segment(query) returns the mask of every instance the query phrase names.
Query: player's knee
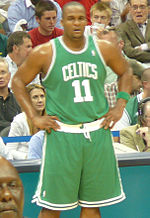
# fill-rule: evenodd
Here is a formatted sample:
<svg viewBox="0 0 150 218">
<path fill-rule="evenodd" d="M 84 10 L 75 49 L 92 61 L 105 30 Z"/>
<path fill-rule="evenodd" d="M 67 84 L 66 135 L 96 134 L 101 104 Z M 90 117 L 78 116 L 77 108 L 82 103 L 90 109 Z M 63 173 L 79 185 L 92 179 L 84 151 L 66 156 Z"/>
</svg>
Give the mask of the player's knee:
<svg viewBox="0 0 150 218">
<path fill-rule="evenodd" d="M 43 207 L 40 213 L 38 218 L 59 218 L 60 216 L 60 211 L 51 210 L 44 208 Z"/>
<path fill-rule="evenodd" d="M 88 217 L 91 217 L 89 216 L 94 217 L 100 217 L 100 212 L 99 208 L 88 208 L 82 207 L 81 212 L 83 214 Z"/>
</svg>

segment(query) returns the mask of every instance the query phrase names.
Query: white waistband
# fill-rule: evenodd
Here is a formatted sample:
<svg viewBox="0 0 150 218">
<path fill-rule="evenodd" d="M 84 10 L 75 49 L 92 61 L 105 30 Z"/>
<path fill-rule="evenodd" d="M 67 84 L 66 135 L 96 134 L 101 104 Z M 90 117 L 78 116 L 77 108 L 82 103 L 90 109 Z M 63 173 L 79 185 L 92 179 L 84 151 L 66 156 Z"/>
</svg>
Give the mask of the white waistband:
<svg viewBox="0 0 150 218">
<path fill-rule="evenodd" d="M 104 118 L 88 123 L 86 123 L 74 125 L 65 124 L 59 121 L 56 121 L 60 127 L 60 129 L 56 130 L 61 132 L 76 133 L 81 133 L 86 134 L 84 133 L 95 131 L 101 128 L 100 125 L 103 122 Z"/>
</svg>

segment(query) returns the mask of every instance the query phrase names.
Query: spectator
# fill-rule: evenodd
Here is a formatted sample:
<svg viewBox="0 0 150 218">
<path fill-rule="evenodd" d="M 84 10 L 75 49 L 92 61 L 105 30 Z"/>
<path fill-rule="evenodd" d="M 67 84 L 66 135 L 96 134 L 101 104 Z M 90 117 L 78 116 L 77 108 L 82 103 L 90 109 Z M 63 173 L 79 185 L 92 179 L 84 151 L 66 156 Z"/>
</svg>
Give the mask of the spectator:
<svg viewBox="0 0 150 218">
<path fill-rule="evenodd" d="M 7 54 L 7 43 L 8 37 L 2 34 L 0 34 L 0 56 L 5 57 Z"/>
<path fill-rule="evenodd" d="M 121 118 L 115 125 L 113 128 L 113 130 L 120 130 L 128 126 L 137 124 L 138 119 L 137 121 L 138 104 L 141 100 L 145 98 L 150 97 L 150 85 L 149 87 L 150 81 L 150 68 L 146 68 L 142 74 L 141 79 L 143 90 L 143 92 L 131 98 L 128 102 L 124 110 L 123 114 Z"/>
<path fill-rule="evenodd" d="M 0 3 L 0 23 L 2 27 L 1 31 L 0 31 L 2 34 L 6 34 L 7 36 L 11 33 L 10 32 L 8 24 L 7 14 L 8 8 L 11 2 L 16 1 L 14 0 L 1 0 Z"/>
<path fill-rule="evenodd" d="M 16 116 L 11 124 L 10 133 L 9 131 L 9 136 L 27 136 L 32 135 L 39 131 L 39 129 L 35 128 L 33 125 L 33 124 L 30 119 L 28 119 L 24 111 Z M 45 108 L 45 92 L 44 88 L 40 85 L 36 84 L 32 84 L 27 87 L 27 92 L 29 93 L 32 104 L 37 113 L 42 116 L 43 114 L 44 116 Z M 15 159 L 25 159 L 27 158 L 28 150 L 28 143 L 26 142 L 22 142 L 18 143 L 7 143 L 6 145 L 10 153 L 12 154 L 14 160 Z"/>
<path fill-rule="evenodd" d="M 35 17 L 35 7 L 38 2 L 40 2 L 40 0 L 17 0 L 13 2 L 8 9 L 8 21 L 9 27 L 11 32 L 13 32 L 16 24 L 22 19 L 25 19 L 27 22 L 27 31 L 29 31 L 34 28 L 38 27 L 38 24 Z M 60 7 L 58 3 L 52 0 L 49 1 L 53 1 L 57 8 L 57 18 L 56 27 L 61 28 L 62 28 L 60 21 L 62 16 L 62 12 Z"/>
<path fill-rule="evenodd" d="M 38 132 L 32 136 L 30 140 L 28 146 L 29 144 L 28 159 L 41 159 L 42 155 L 42 149 L 44 141 L 44 136 L 45 132 L 46 131 L 42 130 Z"/>
<path fill-rule="evenodd" d="M 0 136 L 0 156 L 2 156 L 6 158 L 8 160 L 12 160 L 13 158 L 9 151 L 5 145 L 2 138 Z"/>
<path fill-rule="evenodd" d="M 147 152 L 150 151 L 150 129 L 149 131 L 150 125 L 150 97 L 143 99 L 139 102 L 138 109 L 138 124 L 131 126 L 125 128 L 120 131 L 120 142 L 125 145 L 137 151 L 143 152 Z"/>
<path fill-rule="evenodd" d="M 35 13 L 36 19 L 39 25 L 37 28 L 35 28 L 30 31 L 29 32 L 30 37 L 31 35 L 32 45 L 34 47 L 44 43 L 49 41 L 49 40 L 57 37 L 63 34 L 63 30 L 56 27 L 55 28 L 57 17 L 57 9 L 54 3 L 48 0 L 46 1 L 42 1 L 37 4 L 35 8 Z"/>
<path fill-rule="evenodd" d="M 106 4 L 102 2 L 98 2 L 96 3 L 91 7 L 90 14 L 92 25 L 90 26 L 86 26 L 85 29 L 85 35 L 92 35 L 92 34 L 97 36 L 98 38 L 99 36 L 99 35 L 103 29 L 108 27 L 110 23 L 112 12 L 110 7 Z"/>
<path fill-rule="evenodd" d="M 128 4 L 127 6 L 128 1 L 126 0 L 110 0 L 112 1 L 108 1 L 110 2 L 110 6 L 112 10 L 113 15 L 112 13 L 111 25 L 114 26 L 116 26 L 120 24 L 121 22 L 122 24 L 122 19 L 125 19 L 125 17 L 128 13 Z"/>
<path fill-rule="evenodd" d="M 18 173 L 14 166 L 7 160 L 4 157 L 0 156 L 0 217 L 3 218 L 11 218 L 15 217 L 18 218 L 22 218 L 23 216 L 24 196 L 23 185 Z"/>
<path fill-rule="evenodd" d="M 131 58 L 134 58 L 143 63 L 149 63 L 150 61 L 150 22 L 148 19 L 148 5 L 147 0 L 130 0 L 130 12 L 132 19 L 127 21 L 119 26 L 118 29 L 119 30 L 121 34 L 125 44 L 124 47 L 124 51 L 127 56 Z"/>
<path fill-rule="evenodd" d="M 12 78 L 16 72 L 18 68 L 23 62 L 25 59 L 29 54 L 32 49 L 32 42 L 28 33 L 22 31 L 18 31 L 11 34 L 8 39 L 7 46 L 7 50 L 8 54 L 6 57 L 6 59 L 9 65 L 9 70 L 11 74 L 11 78 L 9 83 L 9 87 L 11 87 L 11 82 Z"/>
<path fill-rule="evenodd" d="M 122 20 L 124 21 L 126 17 L 126 16 L 128 13 L 128 0 L 100 0 L 100 2 L 104 2 L 105 3 L 112 9 L 111 24 L 113 26 L 119 25 L 122 21 Z"/>
<path fill-rule="evenodd" d="M 145 68 L 144 67 L 141 63 L 136 61 L 137 60 L 130 59 L 125 56 L 122 50 L 124 45 L 124 43 L 118 32 L 116 32 L 114 27 L 112 27 L 107 30 L 101 32 L 100 38 L 108 41 L 113 43 L 115 47 L 119 47 L 118 48 L 122 54 L 127 60 L 129 64 L 133 71 L 132 89 L 132 93 L 136 92 L 137 90 L 138 92 L 141 87 L 141 80 L 138 78 L 141 78 L 141 75 Z M 110 107 L 114 107 L 116 102 L 116 97 L 118 90 L 118 78 L 114 72 L 107 66 L 107 76 L 105 80 L 104 88 L 105 92 L 105 96 L 106 96 Z"/>
<path fill-rule="evenodd" d="M 21 109 L 16 100 L 12 92 L 9 90 L 8 85 L 10 78 L 10 73 L 8 68 L 8 64 L 6 60 L 4 58 L 0 57 L 0 132 L 6 128 L 9 127 L 14 117 L 15 116 L 20 113 L 21 113 Z"/>
</svg>

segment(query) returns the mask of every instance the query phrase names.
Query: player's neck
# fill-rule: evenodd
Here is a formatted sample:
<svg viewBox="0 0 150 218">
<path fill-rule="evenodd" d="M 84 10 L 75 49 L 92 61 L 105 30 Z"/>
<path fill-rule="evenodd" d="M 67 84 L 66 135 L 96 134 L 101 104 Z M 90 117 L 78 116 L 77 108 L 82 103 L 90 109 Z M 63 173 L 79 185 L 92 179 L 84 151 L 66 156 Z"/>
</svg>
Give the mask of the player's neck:
<svg viewBox="0 0 150 218">
<path fill-rule="evenodd" d="M 64 37 L 62 38 L 66 46 L 70 49 L 74 51 L 79 51 L 83 49 L 85 45 L 86 41 L 85 37 L 83 36 L 82 38 L 78 39 L 70 39 L 66 37 L 62 36 Z"/>
</svg>

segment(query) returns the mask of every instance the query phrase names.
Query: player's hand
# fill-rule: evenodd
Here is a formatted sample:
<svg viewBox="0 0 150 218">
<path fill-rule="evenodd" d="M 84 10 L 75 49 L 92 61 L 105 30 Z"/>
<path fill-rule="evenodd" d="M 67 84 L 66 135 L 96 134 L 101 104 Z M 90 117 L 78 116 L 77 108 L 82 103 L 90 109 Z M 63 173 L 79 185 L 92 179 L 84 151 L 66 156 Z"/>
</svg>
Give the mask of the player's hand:
<svg viewBox="0 0 150 218">
<path fill-rule="evenodd" d="M 122 116 L 124 108 L 126 104 L 126 103 L 123 99 L 119 99 L 117 102 L 116 106 L 114 108 L 110 108 L 108 113 L 103 116 L 102 118 L 105 118 L 103 122 L 101 123 L 100 127 L 104 127 L 104 129 L 111 128 L 109 129 L 113 128 L 113 127 L 118 120 L 120 120 L 120 119 Z"/>
<path fill-rule="evenodd" d="M 113 109 L 110 109 L 108 113 L 103 116 L 102 118 L 105 118 L 103 122 L 101 123 L 100 127 L 103 127 L 104 129 L 111 128 L 109 129 L 113 128 L 113 127 L 117 121 L 121 118 L 122 114 L 122 112 L 115 108 L 111 108 Z"/>
<path fill-rule="evenodd" d="M 33 118 L 32 119 L 33 125 L 40 129 L 44 129 L 45 130 L 49 133 L 51 132 L 51 128 L 52 129 L 55 131 L 61 127 L 57 124 L 56 120 L 60 121 L 59 120 L 56 116 L 45 115 L 43 116 L 36 116 Z"/>
</svg>

